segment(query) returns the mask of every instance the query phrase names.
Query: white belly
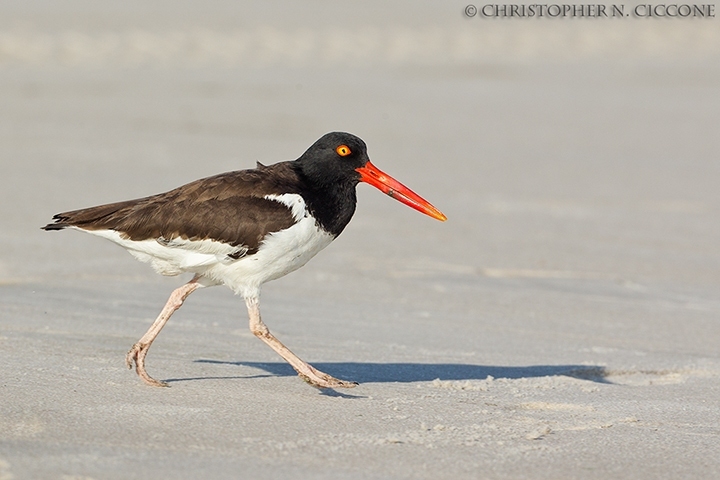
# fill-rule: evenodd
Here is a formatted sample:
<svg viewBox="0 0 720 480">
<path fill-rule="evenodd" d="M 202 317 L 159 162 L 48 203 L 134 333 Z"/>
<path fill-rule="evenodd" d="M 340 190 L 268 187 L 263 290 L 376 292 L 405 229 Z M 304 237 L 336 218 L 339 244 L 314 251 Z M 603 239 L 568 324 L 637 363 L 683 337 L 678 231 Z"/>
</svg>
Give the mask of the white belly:
<svg viewBox="0 0 720 480">
<path fill-rule="evenodd" d="M 112 230 L 84 230 L 89 233 L 106 238 L 125 248 L 137 259 L 151 264 L 156 271 L 164 275 L 177 275 L 184 272 L 189 272 L 203 276 L 202 283 L 207 285 L 224 284 L 245 298 L 259 295 L 259 287 L 265 282 L 279 278 L 301 267 L 320 251 L 332 242 L 334 236 L 319 228 L 314 218 L 308 214 L 301 196 L 294 194 L 265 197 L 284 204 L 290 208 L 297 223 L 286 229 L 268 235 L 260 245 L 256 253 L 236 260 L 228 256 L 238 251 L 238 247 L 211 240 L 187 240 L 180 238 L 161 242 L 155 239 L 135 241 L 123 237 L 119 232 Z"/>
<path fill-rule="evenodd" d="M 259 288 L 265 282 L 279 278 L 303 266 L 320 251 L 327 246 L 334 240 L 334 236 L 320 229 L 316 224 L 314 218 L 308 216 L 304 218 L 290 228 L 269 235 L 262 243 L 257 253 L 228 264 L 217 263 L 206 270 L 205 276 L 219 283 L 226 285 L 237 293 L 245 297 L 258 296 Z"/>
</svg>

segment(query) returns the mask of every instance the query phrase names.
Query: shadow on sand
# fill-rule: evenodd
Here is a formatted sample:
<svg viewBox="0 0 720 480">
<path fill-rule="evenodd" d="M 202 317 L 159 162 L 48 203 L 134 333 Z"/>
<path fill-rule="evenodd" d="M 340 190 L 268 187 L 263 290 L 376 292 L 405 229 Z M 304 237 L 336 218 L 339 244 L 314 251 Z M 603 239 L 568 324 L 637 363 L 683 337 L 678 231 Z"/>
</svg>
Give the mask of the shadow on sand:
<svg viewBox="0 0 720 480">
<path fill-rule="evenodd" d="M 407 383 L 439 380 L 484 380 L 489 376 L 498 379 L 515 379 L 554 376 L 565 376 L 600 383 L 612 383 L 607 380 L 604 367 L 583 365 L 547 365 L 525 366 L 493 366 L 462 364 L 386 363 L 352 362 L 339 362 L 337 363 L 312 363 L 316 368 L 338 378 L 351 380 L 361 383 L 383 383 L 392 382 Z M 294 376 L 297 374 L 290 365 L 284 362 L 263 363 L 259 362 L 232 362 L 204 359 L 199 359 L 194 362 L 221 365 L 232 365 L 256 368 L 264 371 L 267 375 L 255 376 Z M 252 376 L 180 378 L 166 380 L 172 382 L 226 378 L 248 378 Z"/>
</svg>

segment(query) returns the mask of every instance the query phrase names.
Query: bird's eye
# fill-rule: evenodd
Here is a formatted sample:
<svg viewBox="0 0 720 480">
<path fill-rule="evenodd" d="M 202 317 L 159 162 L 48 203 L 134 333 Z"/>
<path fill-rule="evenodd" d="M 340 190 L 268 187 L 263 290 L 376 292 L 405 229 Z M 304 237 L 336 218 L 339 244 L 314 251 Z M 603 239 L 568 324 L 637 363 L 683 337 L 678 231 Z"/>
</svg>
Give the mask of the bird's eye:
<svg viewBox="0 0 720 480">
<path fill-rule="evenodd" d="M 351 152 L 350 148 L 346 145 L 341 145 L 336 148 L 336 153 L 342 157 L 347 156 L 351 154 Z"/>
</svg>

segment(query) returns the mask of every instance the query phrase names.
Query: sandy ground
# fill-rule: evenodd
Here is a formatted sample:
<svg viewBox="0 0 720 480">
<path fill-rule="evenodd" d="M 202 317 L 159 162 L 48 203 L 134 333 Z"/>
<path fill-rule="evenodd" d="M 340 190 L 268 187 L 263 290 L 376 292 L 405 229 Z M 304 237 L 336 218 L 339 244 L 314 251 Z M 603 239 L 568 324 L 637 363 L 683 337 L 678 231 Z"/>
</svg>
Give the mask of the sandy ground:
<svg viewBox="0 0 720 480">
<path fill-rule="evenodd" d="M 707 479 L 720 476 L 720 142 L 720 32 L 718 20 L 486 20 L 462 18 L 463 3 L 422 2 L 285 6 L 277 3 L 183 3 L 5 2 L 0 9 L 0 479 L 267 478 L 560 478 Z M 180 279 L 159 277 L 113 244 L 75 232 L 50 233 L 39 230 L 56 212 L 160 192 L 202 176 L 295 158 L 323 132 L 345 129 L 366 139 L 373 162 L 426 197 L 450 217 L 447 223 L 434 222 L 361 184 L 358 213 L 344 234 L 302 270 L 265 286 L 262 309 L 269 327 L 299 355 L 335 376 L 361 382 L 353 391 L 319 391 L 304 384 L 284 362 L 248 332 L 244 303 L 222 287 L 195 293 L 164 330 L 148 356 L 150 373 L 171 383 L 170 389 L 148 388 L 123 366 L 125 352 L 143 333 Z"/>
</svg>

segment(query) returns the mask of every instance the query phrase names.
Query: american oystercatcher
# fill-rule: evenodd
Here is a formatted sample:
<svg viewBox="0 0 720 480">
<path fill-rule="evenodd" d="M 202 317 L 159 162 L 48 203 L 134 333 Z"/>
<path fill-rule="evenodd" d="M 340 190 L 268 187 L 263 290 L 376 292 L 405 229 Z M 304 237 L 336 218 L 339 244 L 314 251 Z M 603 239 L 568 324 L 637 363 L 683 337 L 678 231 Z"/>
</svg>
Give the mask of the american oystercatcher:
<svg viewBox="0 0 720 480">
<path fill-rule="evenodd" d="M 259 308 L 260 287 L 265 282 L 279 278 L 301 267 L 340 234 L 349 222 L 356 208 L 356 187 L 359 182 L 368 183 L 395 199 L 438 220 L 446 220 L 445 215 L 412 191 L 375 167 L 369 160 L 365 142 L 350 133 L 334 132 L 322 136 L 299 159 L 265 166 L 258 162 L 257 169 L 230 172 L 198 180 L 162 194 L 57 214 L 44 230 L 78 229 L 110 240 L 126 249 L 138 260 L 149 263 L 161 275 L 177 275 L 188 271 L 195 275 L 189 282 L 173 291 L 161 312 L 150 328 L 128 352 L 125 362 L 150 386 L 168 386 L 149 375 L 145 368 L 145 358 L 152 343 L 171 316 L 191 293 L 201 287 L 224 284 L 244 298 L 249 312 L 250 330 L 289 363 L 305 381 L 319 388 L 354 387 L 357 383 L 337 379 L 316 369 L 296 356 L 271 333 L 261 319 Z"/>
</svg>

